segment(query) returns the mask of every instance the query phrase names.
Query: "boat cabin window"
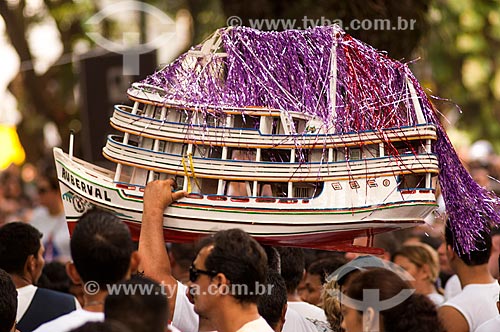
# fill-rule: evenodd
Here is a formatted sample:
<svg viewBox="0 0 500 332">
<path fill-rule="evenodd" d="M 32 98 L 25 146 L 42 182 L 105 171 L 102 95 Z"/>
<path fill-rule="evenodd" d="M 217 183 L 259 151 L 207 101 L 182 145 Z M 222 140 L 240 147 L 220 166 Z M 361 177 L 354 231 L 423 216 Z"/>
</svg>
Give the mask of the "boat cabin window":
<svg viewBox="0 0 500 332">
<path fill-rule="evenodd" d="M 360 160 L 362 157 L 361 152 L 361 148 L 349 148 L 349 160 Z"/>
<path fill-rule="evenodd" d="M 324 182 L 319 182 L 315 183 L 294 183 L 293 187 L 294 191 L 294 197 L 301 198 L 313 198 L 319 196 L 323 189 Z"/>
<path fill-rule="evenodd" d="M 195 145 L 193 145 L 193 155 L 198 157 L 216 159 L 221 159 L 222 157 L 222 147 L 216 146 Z"/>
<path fill-rule="evenodd" d="M 179 122 L 182 123 L 190 124 L 193 112 L 186 110 L 181 110 L 179 113 Z"/>
<path fill-rule="evenodd" d="M 261 161 L 274 162 L 290 162 L 291 150 L 286 149 L 262 149 L 261 152 Z"/>
<path fill-rule="evenodd" d="M 260 193 L 262 196 L 283 197 L 287 197 L 288 195 L 288 183 L 284 182 L 270 182 L 266 183 L 262 182 L 264 183 L 259 183 L 260 187 Z"/>
<path fill-rule="evenodd" d="M 375 158 L 380 156 L 380 152 L 379 147 L 377 144 L 369 144 L 371 145 L 367 145 L 360 147 L 352 147 L 348 149 L 349 153 L 349 160 L 359 160 L 364 159 Z"/>
<path fill-rule="evenodd" d="M 299 162 L 318 162 L 327 161 L 328 155 L 327 157 L 328 151 L 324 151 L 321 147 L 317 149 L 302 149 L 296 150 L 296 161 Z"/>
<path fill-rule="evenodd" d="M 305 132 L 306 130 L 306 121 L 303 119 L 301 119 L 293 118 L 293 122 L 295 130 L 295 132 L 301 134 Z"/>
<path fill-rule="evenodd" d="M 228 159 L 236 160 L 251 161 L 255 161 L 256 159 L 256 149 L 247 149 L 229 148 L 228 151 Z M 221 156 L 222 154 L 222 149 L 221 151 Z"/>
<path fill-rule="evenodd" d="M 229 181 L 226 183 L 225 194 L 228 196 L 250 196 L 252 195 L 252 191 L 253 183 L 252 183 L 248 181 Z"/>
<path fill-rule="evenodd" d="M 414 154 L 425 153 L 425 140 L 411 140 L 409 141 L 401 141 L 395 142 L 391 144 L 385 144 L 385 150 L 387 155 L 393 155 Z"/>
<path fill-rule="evenodd" d="M 271 133 L 274 135 L 281 135 L 285 134 L 285 131 L 282 123 L 280 118 L 278 117 L 273 117 L 272 120 L 272 128 Z"/>
<path fill-rule="evenodd" d="M 170 142 L 166 142 L 166 143 L 162 151 L 166 153 L 178 155 L 183 155 L 186 153 L 187 149 L 187 144 L 178 143 Z"/>
<path fill-rule="evenodd" d="M 162 111 L 163 107 L 159 106 L 155 106 L 151 117 L 155 119 L 162 120 L 161 114 L 162 116 Z"/>
<path fill-rule="evenodd" d="M 346 151 L 349 149 L 345 148 L 339 148 L 341 149 L 336 149 L 336 156 L 335 160 L 338 161 L 342 161 L 346 160 Z"/>
<path fill-rule="evenodd" d="M 226 115 L 222 112 L 206 112 L 205 115 L 205 123 L 204 125 L 211 127 L 223 127 L 226 121 Z"/>
<path fill-rule="evenodd" d="M 212 179 L 202 178 L 204 179 L 199 179 L 201 186 L 201 193 L 206 194 L 217 194 L 218 184 L 218 180 L 216 179 Z"/>
<path fill-rule="evenodd" d="M 242 114 L 237 114 L 233 116 L 233 127 L 236 128 L 241 128 L 258 129 L 259 127 L 260 117 L 258 117 Z"/>
<path fill-rule="evenodd" d="M 413 189 L 426 188 L 425 174 L 408 174 L 404 175 L 399 175 L 397 180 L 398 182 L 398 190 Z"/>
<path fill-rule="evenodd" d="M 166 121 L 171 122 L 179 122 L 181 118 L 181 114 L 182 112 L 176 109 L 173 109 L 171 108 L 167 110 L 166 119 Z"/>
</svg>

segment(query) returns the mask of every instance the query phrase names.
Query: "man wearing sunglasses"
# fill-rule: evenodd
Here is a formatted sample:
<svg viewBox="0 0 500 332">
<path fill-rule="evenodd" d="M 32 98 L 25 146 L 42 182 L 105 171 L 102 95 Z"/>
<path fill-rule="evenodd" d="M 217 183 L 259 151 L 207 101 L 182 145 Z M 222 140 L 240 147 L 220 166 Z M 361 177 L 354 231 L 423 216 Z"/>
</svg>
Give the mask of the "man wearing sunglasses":
<svg viewBox="0 0 500 332">
<path fill-rule="evenodd" d="M 202 240 L 198 253 L 190 269 L 189 296 L 194 306 L 190 305 L 185 292 L 186 288 L 172 277 L 167 253 L 165 249 L 163 235 L 163 212 L 172 202 L 185 196 L 185 192 L 173 192 L 174 180 L 152 181 L 146 187 L 144 197 L 144 208 L 139 246 L 139 251 L 142 258 L 141 265 L 146 275 L 164 283 L 171 303 L 171 315 L 174 326 L 185 332 L 195 332 L 204 330 L 201 322 L 209 322 L 211 328 L 221 332 L 248 332 L 252 331 L 269 332 L 274 331 L 258 313 L 257 302 L 259 292 L 264 284 L 267 270 L 267 257 L 261 246 L 245 232 L 238 229 L 234 229 L 217 232 L 214 236 Z M 200 318 L 200 325 L 198 328 L 198 318 L 196 312 Z"/>
</svg>

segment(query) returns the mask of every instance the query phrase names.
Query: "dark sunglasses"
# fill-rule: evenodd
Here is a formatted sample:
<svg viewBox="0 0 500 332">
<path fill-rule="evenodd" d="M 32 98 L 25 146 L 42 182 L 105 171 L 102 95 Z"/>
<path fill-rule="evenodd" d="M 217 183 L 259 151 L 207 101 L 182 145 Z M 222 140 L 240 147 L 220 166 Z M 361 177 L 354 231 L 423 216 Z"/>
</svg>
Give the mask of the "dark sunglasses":
<svg viewBox="0 0 500 332">
<path fill-rule="evenodd" d="M 212 277 L 216 276 L 218 272 L 214 271 L 208 271 L 195 268 L 192 264 L 189 269 L 189 280 L 194 283 L 195 282 L 196 282 L 201 274 L 204 274 L 209 276 Z"/>
</svg>

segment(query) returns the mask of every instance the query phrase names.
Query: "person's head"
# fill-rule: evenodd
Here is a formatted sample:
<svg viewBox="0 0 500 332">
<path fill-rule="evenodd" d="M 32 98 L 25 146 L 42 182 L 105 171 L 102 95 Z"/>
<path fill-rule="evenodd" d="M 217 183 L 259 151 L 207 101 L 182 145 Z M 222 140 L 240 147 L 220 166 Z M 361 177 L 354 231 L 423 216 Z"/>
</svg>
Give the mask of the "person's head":
<svg viewBox="0 0 500 332">
<path fill-rule="evenodd" d="M 304 253 L 302 248 L 284 247 L 276 247 L 280 255 L 281 267 L 281 274 L 285 281 L 288 294 L 292 293 L 296 291 L 298 286 L 304 275 L 305 267 L 305 262 Z"/>
<path fill-rule="evenodd" d="M 261 246 L 263 247 L 266 253 L 268 264 L 268 269 L 271 270 L 275 271 L 281 274 L 281 262 L 280 255 L 276 247 L 265 245 Z"/>
<path fill-rule="evenodd" d="M 338 268 L 336 271 L 334 271 L 328 279 L 334 281 L 336 286 L 343 292 L 347 290 L 351 281 L 361 272 L 367 269 L 376 267 L 385 268 L 389 268 L 387 261 L 375 256 L 369 255 L 365 255 L 363 256 L 359 256 Z"/>
<path fill-rule="evenodd" d="M 305 287 L 301 295 L 303 300 L 314 305 L 319 305 L 321 302 L 321 297 L 323 286 L 326 282 L 326 278 L 342 266 L 348 262 L 343 256 L 331 256 L 333 257 L 323 258 L 314 262 L 310 265 L 307 271 L 305 281 Z"/>
<path fill-rule="evenodd" d="M 71 330 L 70 332 L 134 332 L 130 328 L 126 326 L 121 323 L 114 321 L 104 321 L 102 322 L 88 322 L 84 324 L 77 328 Z"/>
<path fill-rule="evenodd" d="M 112 320 L 120 322 L 129 327 L 135 332 L 162 332 L 166 330 L 168 323 L 168 301 L 162 288 L 157 282 L 145 277 L 134 276 L 129 280 L 117 284 L 117 291 L 109 294 L 106 298 L 104 307 L 104 311 L 106 320 Z"/>
<path fill-rule="evenodd" d="M 18 275 L 28 279 L 33 285 L 37 282 L 42 272 L 45 262 L 43 257 L 44 251 L 44 247 L 41 241 L 42 234 L 37 229 L 30 225 L 22 222 L 15 222 L 6 224 L 0 228 L 0 268 L 4 269 L 7 273 L 14 275 Z"/>
<path fill-rule="evenodd" d="M 172 274 L 175 279 L 180 281 L 183 283 L 187 283 L 188 280 L 189 268 L 191 264 L 195 257 L 195 248 L 193 243 L 173 243 L 168 246 L 168 250 L 170 262 L 172 270 Z"/>
<path fill-rule="evenodd" d="M 339 299 L 340 290 L 340 286 L 335 278 L 330 278 L 324 286 L 322 292 L 322 296 L 323 302 L 321 306 L 325 313 L 326 318 L 329 324 L 332 331 L 344 331 L 341 327 L 342 317 L 340 300 Z M 361 271 L 356 270 L 358 274 Z"/>
<path fill-rule="evenodd" d="M 451 267 L 455 269 L 453 257 L 458 257 L 466 266 L 474 266 L 487 264 L 491 253 L 491 237 L 488 229 L 485 229 L 476 234 L 476 240 L 472 242 L 474 247 L 467 253 L 459 242 L 458 242 L 456 237 L 452 230 L 450 222 L 448 219 L 445 229 L 445 239 L 447 247 L 447 254 Z"/>
<path fill-rule="evenodd" d="M 39 201 L 40 204 L 44 206 L 49 206 L 57 202 L 61 200 L 60 193 L 59 184 L 56 173 L 49 173 L 44 175 L 40 175 L 37 179 L 36 183 Z"/>
<path fill-rule="evenodd" d="M 8 273 L 1 269 L 0 270 L 0 332 L 9 332 L 14 331 L 18 301 L 16 288 L 11 278 Z"/>
<path fill-rule="evenodd" d="M 232 229 L 217 232 L 214 236 L 202 241 L 201 247 L 190 269 L 190 290 L 195 306 L 195 310 L 201 317 L 206 317 L 207 312 L 215 308 L 216 304 L 229 297 L 239 304 L 256 304 L 259 291 L 258 287 L 264 283 L 267 272 L 267 258 L 263 248 L 251 237 L 241 229 Z"/>
<path fill-rule="evenodd" d="M 373 237 L 373 242 L 372 246 L 376 248 L 383 249 L 383 254 L 376 256 L 384 260 L 390 260 L 394 252 L 398 250 L 401 245 L 401 240 L 395 235 L 396 231 L 388 232 L 377 234 Z M 354 239 L 353 245 L 365 247 L 369 246 L 369 238 L 365 236 Z M 345 256 L 348 260 L 352 260 L 356 258 L 365 254 L 356 253 L 350 252 L 346 252 Z"/>
<path fill-rule="evenodd" d="M 346 297 L 342 297 L 342 310 L 343 316 L 342 327 L 352 332 L 358 332 L 376 329 L 387 332 L 406 331 L 444 331 L 438 318 L 435 305 L 426 297 L 420 294 L 414 294 L 409 284 L 392 271 L 380 268 L 375 268 L 362 272 L 353 279 L 346 293 Z M 365 299 L 366 290 L 373 290 L 377 292 L 375 301 L 371 299 Z M 358 307 L 354 301 L 361 301 L 362 305 Z M 393 305 L 386 305 L 393 301 Z"/>
<path fill-rule="evenodd" d="M 67 274 L 65 264 L 57 261 L 53 261 L 45 265 L 43 269 L 42 274 L 38 282 L 37 286 L 48 289 L 59 291 L 65 293 L 69 293 L 71 284 L 71 280 Z"/>
<path fill-rule="evenodd" d="M 274 331 L 279 332 L 281 331 L 283 326 L 287 307 L 287 292 L 284 280 L 278 272 L 274 270 L 269 270 L 266 281 L 267 291 L 258 298 L 258 309 L 259 313 L 273 329 Z"/>
<path fill-rule="evenodd" d="M 129 275 L 130 271 L 135 269 L 138 264 L 138 255 L 134 251 L 134 247 L 129 230 L 115 215 L 100 209 L 92 209 L 81 216 L 74 230 L 70 243 L 73 264 L 70 264 L 69 273 L 75 283 L 93 281 L 98 283 L 101 289 L 105 289 L 105 285 L 112 284 L 124 280 Z"/>
<path fill-rule="evenodd" d="M 393 262 L 399 265 L 409 273 L 414 279 L 411 283 L 416 289 L 417 293 L 422 293 L 425 286 L 434 285 L 439 275 L 439 261 L 437 252 L 431 247 L 422 243 L 419 244 L 415 243 L 415 244 L 403 246 L 399 251 L 394 254 Z"/>
<path fill-rule="evenodd" d="M 2 189 L 4 197 L 10 199 L 18 199 L 23 193 L 22 180 L 19 174 L 17 166 L 13 168 L 9 167 L 10 168 L 0 173 L 0 186 Z"/>
</svg>

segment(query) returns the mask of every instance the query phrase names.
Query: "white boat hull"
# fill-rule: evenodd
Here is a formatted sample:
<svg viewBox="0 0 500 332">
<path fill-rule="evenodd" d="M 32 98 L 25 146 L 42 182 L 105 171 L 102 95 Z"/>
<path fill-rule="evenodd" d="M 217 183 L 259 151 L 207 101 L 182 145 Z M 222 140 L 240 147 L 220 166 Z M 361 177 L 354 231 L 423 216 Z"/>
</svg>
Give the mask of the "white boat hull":
<svg viewBox="0 0 500 332">
<path fill-rule="evenodd" d="M 390 186 L 380 188 L 372 188 L 365 185 L 355 189 L 355 194 L 348 194 L 347 188 L 341 192 L 335 192 L 331 185 L 325 182 L 323 192 L 317 197 L 309 199 L 266 199 L 251 197 L 247 198 L 192 194 L 166 208 L 164 216 L 164 228 L 165 240 L 178 242 L 191 241 L 209 233 L 232 228 L 241 228 L 262 242 L 277 245 L 289 245 L 342 250 L 349 247 L 354 238 L 417 225 L 423 223 L 424 218 L 436 208 L 433 190 L 397 192 Z M 139 236 L 143 202 L 143 187 L 127 187 L 113 182 L 113 172 L 102 169 L 76 158 L 71 158 L 59 149 L 55 149 L 54 153 L 67 220 L 72 231 L 79 217 L 91 207 L 95 206 L 110 210 L 128 224 L 135 239 Z M 367 192 L 375 189 L 388 197 L 382 203 L 369 200 Z"/>
</svg>

